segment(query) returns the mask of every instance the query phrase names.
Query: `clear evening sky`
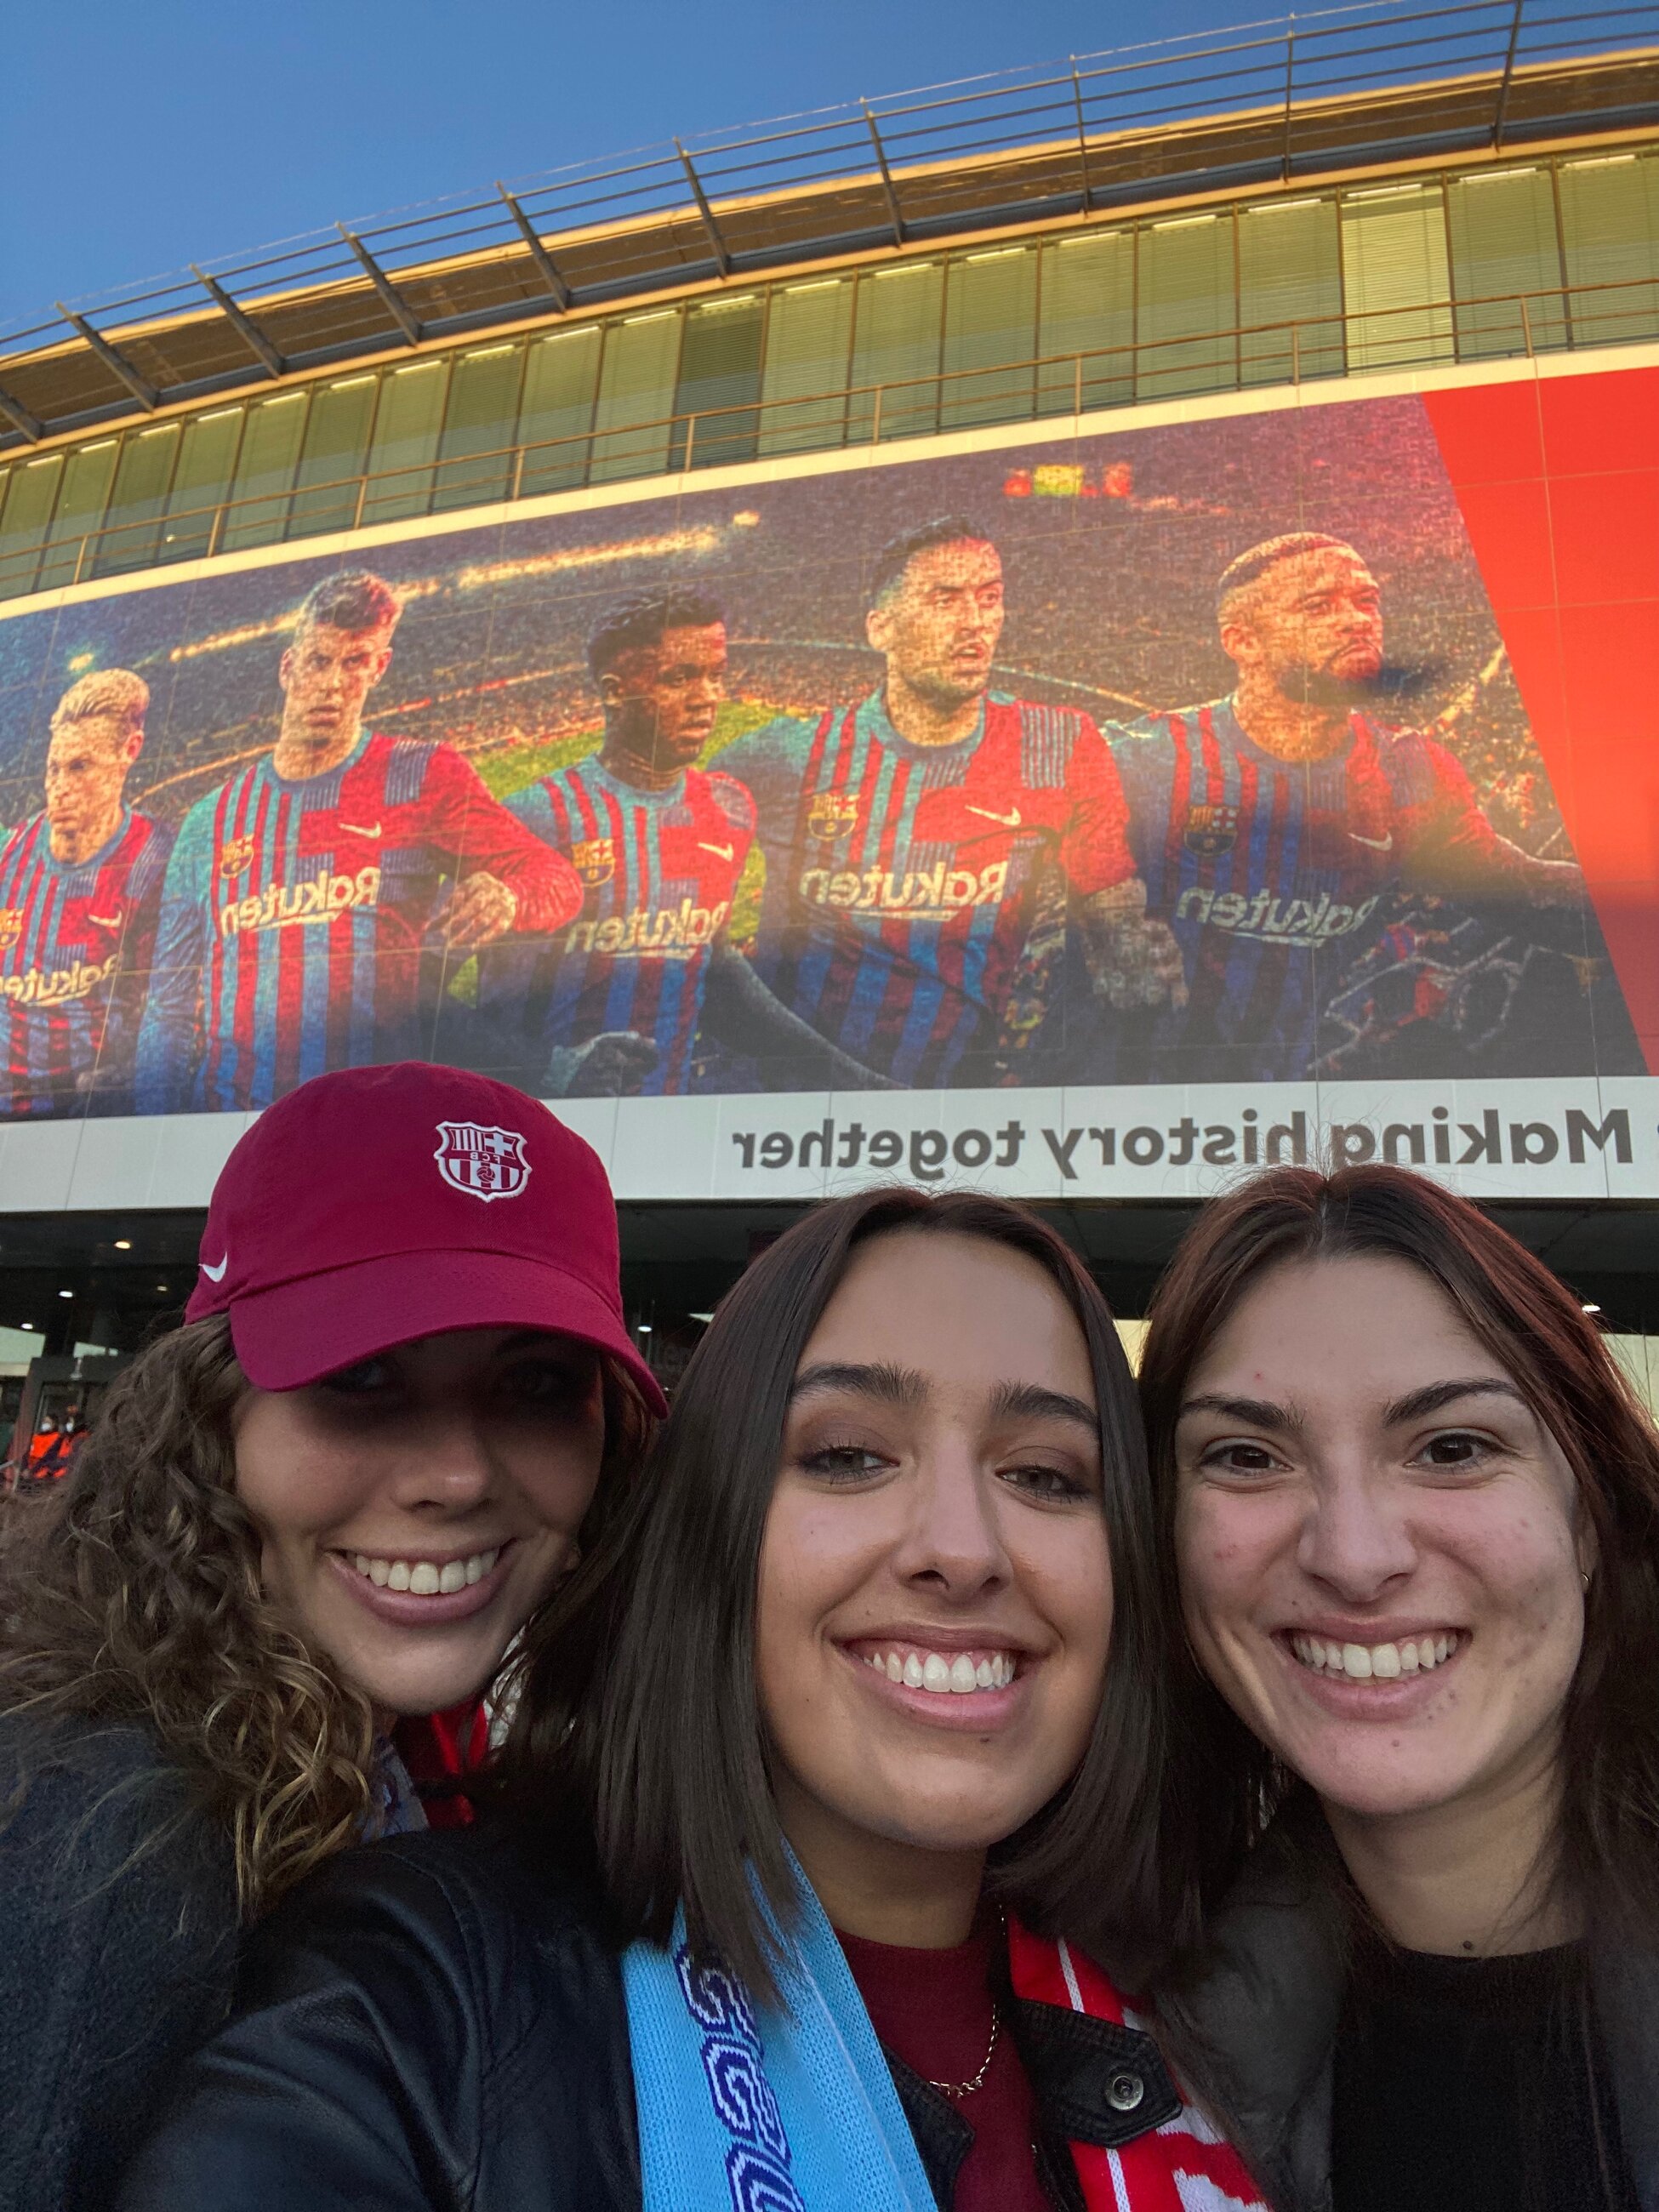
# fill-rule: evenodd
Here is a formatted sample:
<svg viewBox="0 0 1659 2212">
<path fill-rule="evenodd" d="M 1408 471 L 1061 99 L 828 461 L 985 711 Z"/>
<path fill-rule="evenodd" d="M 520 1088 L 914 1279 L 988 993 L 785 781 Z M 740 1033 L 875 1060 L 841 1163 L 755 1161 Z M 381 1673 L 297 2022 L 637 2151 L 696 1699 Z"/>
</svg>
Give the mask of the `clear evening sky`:
<svg viewBox="0 0 1659 2212">
<path fill-rule="evenodd" d="M 76 303 L 264 243 L 577 161 L 758 118 L 1273 15 L 1243 0 L 1144 0 L 1107 7 L 1068 0 L 836 0 L 812 8 L 793 0 L 61 0 L 11 15 L 0 61 L 0 334 L 45 319 L 58 298 Z"/>
</svg>

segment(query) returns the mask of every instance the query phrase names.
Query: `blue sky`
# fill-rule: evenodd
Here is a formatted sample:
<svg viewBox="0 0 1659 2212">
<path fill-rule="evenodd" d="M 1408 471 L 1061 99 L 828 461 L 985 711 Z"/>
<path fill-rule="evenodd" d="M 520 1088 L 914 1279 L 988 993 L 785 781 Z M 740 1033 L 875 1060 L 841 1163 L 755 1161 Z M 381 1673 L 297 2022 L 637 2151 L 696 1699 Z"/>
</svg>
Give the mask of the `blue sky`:
<svg viewBox="0 0 1659 2212">
<path fill-rule="evenodd" d="M 0 333 L 42 319 L 57 299 L 76 301 L 269 241 L 580 160 L 804 108 L 1277 14 L 1249 0 L 841 0 L 811 9 L 795 0 L 58 0 L 9 21 L 0 85 Z"/>
</svg>

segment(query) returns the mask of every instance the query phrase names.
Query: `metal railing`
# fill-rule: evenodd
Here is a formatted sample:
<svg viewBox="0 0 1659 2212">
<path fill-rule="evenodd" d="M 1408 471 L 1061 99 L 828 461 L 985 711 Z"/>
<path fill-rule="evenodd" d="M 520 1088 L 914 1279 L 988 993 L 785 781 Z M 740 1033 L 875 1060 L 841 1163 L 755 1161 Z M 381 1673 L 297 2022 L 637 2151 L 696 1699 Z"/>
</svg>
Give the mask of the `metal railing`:
<svg viewBox="0 0 1659 2212">
<path fill-rule="evenodd" d="M 1659 340 L 1659 277 L 1404 306 L 1188 334 L 685 413 L 310 483 L 295 482 L 227 500 L 58 536 L 0 555 L 0 598 L 12 598 L 148 568 L 603 483 L 1052 417 L 1062 419 L 1174 398 Z"/>
<path fill-rule="evenodd" d="M 55 316 L 0 335 L 0 442 L 15 443 L 288 374 L 673 288 L 763 274 L 781 267 L 1178 196 L 1600 131 L 1653 127 L 1659 110 L 1659 0 L 1611 7 L 1573 0 L 1463 0 L 1457 5 L 1372 3 L 1073 58 L 1066 62 L 856 101 L 543 173 L 482 196 L 443 200 L 168 275 L 132 289 L 60 305 Z"/>
</svg>

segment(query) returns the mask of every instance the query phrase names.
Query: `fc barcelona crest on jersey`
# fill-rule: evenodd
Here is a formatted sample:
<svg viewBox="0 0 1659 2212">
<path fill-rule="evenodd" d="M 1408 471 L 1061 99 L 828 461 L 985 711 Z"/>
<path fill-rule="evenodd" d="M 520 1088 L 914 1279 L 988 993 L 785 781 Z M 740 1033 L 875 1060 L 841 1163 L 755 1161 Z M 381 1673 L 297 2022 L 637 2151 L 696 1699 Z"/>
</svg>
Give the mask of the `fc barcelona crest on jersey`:
<svg viewBox="0 0 1659 2212">
<path fill-rule="evenodd" d="M 1239 808 L 1234 805 L 1193 805 L 1188 807 L 1182 842 L 1187 851 L 1202 859 L 1213 859 L 1231 852 L 1236 844 L 1239 822 Z"/>
<path fill-rule="evenodd" d="M 858 821 L 859 802 L 854 794 L 827 791 L 815 795 L 809 809 L 806 825 L 809 836 L 822 842 L 833 842 L 850 836 Z"/>
<path fill-rule="evenodd" d="M 243 835 L 228 840 L 221 848 L 218 871 L 221 876 L 227 878 L 240 875 L 247 870 L 255 857 L 256 841 L 252 835 Z"/>
<path fill-rule="evenodd" d="M 21 933 L 22 918 L 21 909 L 15 907 L 0 908 L 0 950 L 8 949 L 17 942 Z"/>
<path fill-rule="evenodd" d="M 518 1132 L 465 1121 L 443 1121 L 437 1124 L 438 1146 L 434 1156 L 444 1181 L 455 1189 L 485 1202 L 517 1196 L 526 1187 L 532 1169 L 525 1156 L 525 1138 Z"/>
<path fill-rule="evenodd" d="M 611 880 L 616 872 L 615 839 L 606 836 L 578 841 L 573 843 L 571 849 L 572 864 L 584 884 L 592 888 Z"/>
</svg>

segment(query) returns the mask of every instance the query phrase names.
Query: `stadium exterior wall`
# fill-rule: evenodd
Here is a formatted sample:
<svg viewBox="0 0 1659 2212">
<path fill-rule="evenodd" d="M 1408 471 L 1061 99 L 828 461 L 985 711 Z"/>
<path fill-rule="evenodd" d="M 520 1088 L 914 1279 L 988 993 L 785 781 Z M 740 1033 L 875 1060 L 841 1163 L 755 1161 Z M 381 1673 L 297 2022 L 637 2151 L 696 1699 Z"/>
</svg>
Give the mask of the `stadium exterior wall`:
<svg viewBox="0 0 1659 2212">
<path fill-rule="evenodd" d="M 732 629 L 733 678 L 704 766 L 754 794 L 769 883 L 726 883 L 724 915 L 666 939 L 683 980 L 715 934 L 731 936 L 782 1002 L 896 1089 L 798 1089 L 786 1054 L 711 1049 L 681 1023 L 671 1096 L 554 1097 L 605 1157 L 622 1200 L 799 1200 L 888 1175 L 979 1182 L 1035 1199 L 1194 1199 L 1267 1158 L 1398 1156 L 1486 1200 L 1659 1200 L 1659 994 L 1651 954 L 1659 888 L 1659 732 L 1643 652 L 1659 605 L 1659 347 L 1165 403 L 605 486 L 60 589 L 0 609 L 0 811 L 15 844 L 36 812 L 52 714 L 72 680 L 123 665 L 149 684 L 151 715 L 131 797 L 170 830 L 205 818 L 268 745 L 280 660 L 304 594 L 331 571 L 374 569 L 404 602 L 378 720 L 419 754 L 458 748 L 505 797 L 564 775 L 599 740 L 599 712 L 579 666 L 585 633 L 623 587 L 691 584 L 719 594 Z M 1212 612 L 1215 579 L 1247 547 L 1298 530 L 1347 540 L 1376 574 L 1394 647 L 1364 707 L 1395 811 L 1363 817 L 1292 776 L 1273 824 L 1252 817 L 1253 741 L 1167 712 L 1229 695 Z M 848 711 L 878 695 L 882 663 L 862 634 L 875 561 L 896 533 L 963 509 L 1006 572 L 1006 619 L 970 762 L 1004 711 L 1013 781 L 960 791 L 923 834 L 892 796 L 860 797 L 810 757 L 818 739 L 903 753 Z M 0 1123 L 0 1207 L 38 1212 L 198 1206 L 250 1110 L 319 1061 L 313 1043 L 239 1042 L 272 1068 L 214 1087 L 207 1012 L 183 1084 L 196 1110 L 133 1111 L 122 1070 L 102 1092 L 12 1073 L 11 1117 Z M 1033 983 L 1034 912 L 1046 879 L 1092 896 L 1106 797 L 1078 798 L 1083 759 L 1118 777 L 1129 860 L 1183 951 L 1188 1009 L 1118 1018 L 1080 969 L 1078 932 L 1062 927 Z M 284 913 L 301 884 L 228 883 L 222 823 L 201 905 L 205 962 L 360 927 L 362 915 Z M 1424 860 L 1458 775 L 1472 792 L 1462 821 L 1493 823 L 1526 861 L 1581 864 L 1590 902 L 1455 884 Z M 485 986 L 456 964 L 416 979 L 418 1048 L 495 1066 L 532 1088 L 550 1030 L 506 1060 L 467 1034 Z M 96 961 L 26 969 L 27 902 L 0 883 L 0 949 L 12 1018 L 85 1006 Z M 584 854 L 588 913 L 562 924 L 563 963 L 608 952 L 644 971 L 654 948 L 603 906 L 629 866 L 619 852 Z M 960 1008 L 974 1050 L 906 1046 L 910 1018 L 929 994 Z M 849 967 L 844 1002 L 812 998 L 811 970 Z M 183 836 L 167 879 L 175 923 L 188 921 Z M 878 832 L 874 869 L 847 864 L 847 842 Z M 580 1005 L 554 1048 L 591 1043 Z M 324 873 L 366 883 L 356 852 Z M 1025 991 L 1034 1036 L 1004 1018 Z M 1287 805 L 1308 851 L 1285 845 Z M 1032 808 L 1059 793 L 1036 838 Z"/>
</svg>

